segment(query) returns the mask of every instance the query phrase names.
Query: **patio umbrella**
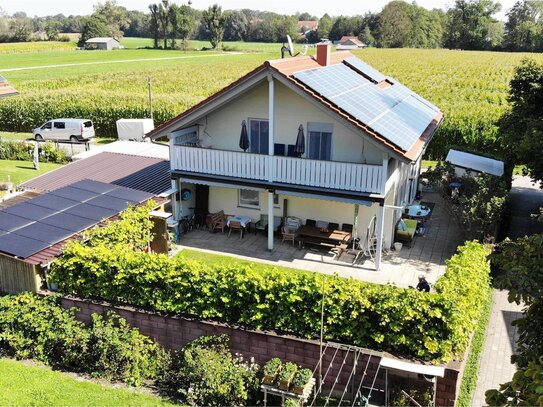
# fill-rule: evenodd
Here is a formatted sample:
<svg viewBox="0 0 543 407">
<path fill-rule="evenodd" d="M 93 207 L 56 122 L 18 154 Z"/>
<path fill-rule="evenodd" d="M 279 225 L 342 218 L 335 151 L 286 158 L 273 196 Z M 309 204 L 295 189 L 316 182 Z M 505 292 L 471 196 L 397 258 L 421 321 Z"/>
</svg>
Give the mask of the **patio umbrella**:
<svg viewBox="0 0 543 407">
<path fill-rule="evenodd" d="M 38 142 L 36 142 L 34 143 L 33 160 L 34 169 L 39 170 L 39 155 L 38 146 Z"/>
<path fill-rule="evenodd" d="M 298 129 L 298 133 L 295 146 L 294 153 L 299 157 L 305 153 L 305 138 L 304 133 L 303 126 L 304 125 L 300 124 Z"/>
<path fill-rule="evenodd" d="M 239 146 L 245 153 L 247 149 L 248 149 L 250 144 L 247 129 L 246 122 L 244 119 L 242 122 L 241 134 L 240 135 Z"/>
</svg>

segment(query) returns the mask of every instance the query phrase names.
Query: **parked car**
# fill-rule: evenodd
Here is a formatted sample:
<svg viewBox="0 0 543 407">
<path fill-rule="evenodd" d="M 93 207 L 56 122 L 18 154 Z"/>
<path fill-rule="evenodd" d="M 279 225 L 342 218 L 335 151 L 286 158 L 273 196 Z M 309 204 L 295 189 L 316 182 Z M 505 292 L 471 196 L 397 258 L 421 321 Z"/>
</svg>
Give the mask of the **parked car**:
<svg viewBox="0 0 543 407">
<path fill-rule="evenodd" d="M 41 126 L 33 130 L 33 136 L 36 141 L 45 140 L 68 140 L 72 142 L 76 142 L 89 139 L 96 136 L 92 121 L 87 119 L 54 119 L 45 123 Z"/>
</svg>

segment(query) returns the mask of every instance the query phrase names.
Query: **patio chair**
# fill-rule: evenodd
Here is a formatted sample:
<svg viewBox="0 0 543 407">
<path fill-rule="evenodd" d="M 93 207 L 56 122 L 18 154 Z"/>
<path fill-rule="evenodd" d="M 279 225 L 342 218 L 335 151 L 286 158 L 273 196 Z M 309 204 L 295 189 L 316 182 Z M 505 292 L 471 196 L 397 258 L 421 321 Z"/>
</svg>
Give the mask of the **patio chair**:
<svg viewBox="0 0 543 407">
<path fill-rule="evenodd" d="M 291 229 L 287 226 L 283 226 L 281 230 L 282 232 L 282 243 L 286 241 L 291 241 L 293 246 L 294 246 L 296 237 L 297 237 L 297 230 Z"/>
<path fill-rule="evenodd" d="M 316 225 L 316 221 L 312 219 L 306 219 L 306 226 L 308 226 L 315 227 Z"/>
<path fill-rule="evenodd" d="M 240 222 L 231 220 L 229 223 L 229 231 L 228 236 L 229 238 L 232 231 L 233 230 L 239 230 L 240 232 L 240 240 L 243 236 L 243 227 L 242 227 Z"/>
<path fill-rule="evenodd" d="M 338 223 L 334 223 L 330 222 L 328 225 L 328 229 L 334 230 L 338 230 L 339 229 L 339 225 Z"/>
<path fill-rule="evenodd" d="M 258 231 L 256 230 L 267 231 L 269 223 L 269 219 L 267 214 L 261 214 L 260 216 L 260 220 L 255 223 L 255 235 Z M 278 216 L 274 216 L 274 220 L 273 229 L 274 232 L 277 232 L 281 226 L 282 218 Z"/>
<path fill-rule="evenodd" d="M 341 230 L 347 232 L 352 233 L 353 231 L 353 225 L 351 224 L 343 223 L 342 226 Z"/>
<path fill-rule="evenodd" d="M 218 229 L 220 229 L 223 234 L 224 232 L 224 228 L 226 225 L 226 223 L 224 211 L 221 210 L 221 211 L 211 214 L 210 229 L 211 233 Z"/>
<path fill-rule="evenodd" d="M 291 230 L 293 230 L 298 231 L 298 230 L 301 226 L 302 223 L 300 218 L 295 217 L 286 217 L 285 220 L 284 224 Z"/>
</svg>

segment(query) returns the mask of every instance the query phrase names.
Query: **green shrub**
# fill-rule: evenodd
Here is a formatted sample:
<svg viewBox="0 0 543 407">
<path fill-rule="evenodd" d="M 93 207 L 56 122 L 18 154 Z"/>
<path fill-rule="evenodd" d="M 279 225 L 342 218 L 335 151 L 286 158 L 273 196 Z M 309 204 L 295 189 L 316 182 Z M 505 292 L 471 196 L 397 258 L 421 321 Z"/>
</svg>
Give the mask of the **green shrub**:
<svg viewBox="0 0 543 407">
<path fill-rule="evenodd" d="M 139 333 L 137 329 L 128 327 L 126 321 L 111 312 L 104 318 L 96 314 L 92 314 L 92 325 L 88 328 L 74 317 L 75 308 L 65 310 L 60 304 L 60 296 L 41 297 L 28 293 L 19 295 L 0 297 L 0 354 L 11 356 L 21 359 L 36 359 L 55 368 L 87 373 L 125 382 L 134 385 L 139 385 L 146 379 L 155 379 L 167 363 L 167 354 L 153 341 Z"/>
<path fill-rule="evenodd" d="M 283 367 L 279 373 L 277 377 L 277 381 L 286 381 L 291 379 L 297 370 L 297 366 L 295 363 L 291 362 L 287 362 Z"/>
<path fill-rule="evenodd" d="M 311 370 L 306 368 L 297 371 L 294 377 L 292 382 L 292 386 L 297 387 L 303 387 L 307 384 L 308 384 L 313 375 Z"/>
<path fill-rule="evenodd" d="M 42 298 L 27 292 L 18 296 L 8 296 L 0 297 L 0 353 L 22 359 L 33 358 L 54 367 L 78 371 L 84 370 L 84 366 L 81 362 L 88 349 L 87 347 L 89 335 L 83 324 L 75 319 L 75 309 L 65 310 L 59 305 L 59 297 L 54 296 Z"/>
<path fill-rule="evenodd" d="M 228 348 L 228 335 L 217 336 L 201 337 L 193 341 L 178 351 L 173 358 L 172 368 L 164 384 L 184 401 L 193 405 L 205 405 L 214 406 L 254 404 L 254 397 L 258 395 L 257 365 L 245 361 L 240 357 L 234 358 Z"/>
<path fill-rule="evenodd" d="M 5 160 L 33 161 L 34 145 L 23 141 L 8 141 L 0 139 L 0 159 Z M 62 164 L 69 162 L 71 160 L 65 151 L 57 149 L 52 142 L 39 143 L 39 162 L 46 162 Z"/>
<path fill-rule="evenodd" d="M 264 365 L 263 370 L 263 374 L 266 375 L 272 375 L 276 374 L 279 370 L 281 368 L 282 364 L 281 360 L 278 358 L 273 358 L 270 360 Z"/>
<path fill-rule="evenodd" d="M 93 314 L 88 347 L 87 363 L 93 374 L 97 376 L 103 376 L 113 380 L 119 380 L 132 385 L 140 385 L 144 380 L 156 377 L 165 356 L 163 351 L 154 341 L 143 335 L 135 328 L 130 328 L 124 319 L 110 311 L 105 318 L 97 314 Z"/>
<path fill-rule="evenodd" d="M 211 265 L 185 259 L 180 256 L 171 259 L 166 256 L 128 250 L 124 245 L 87 247 L 79 243 L 67 245 L 61 258 L 53 262 L 51 278 L 63 292 L 89 297 L 94 296 L 168 313 L 182 313 L 234 323 L 253 329 L 273 329 L 307 338 L 318 338 L 320 334 L 320 318 L 323 278 L 325 305 L 324 335 L 326 339 L 428 360 L 450 360 L 465 350 L 471 332 L 475 326 L 489 281 L 489 266 L 486 260 L 487 251 L 482 245 L 468 241 L 450 261 L 446 272 L 436 285 L 436 293 L 426 293 L 343 278 L 302 271 L 285 273 L 275 269 L 254 269 L 250 266 L 237 263 Z"/>
</svg>

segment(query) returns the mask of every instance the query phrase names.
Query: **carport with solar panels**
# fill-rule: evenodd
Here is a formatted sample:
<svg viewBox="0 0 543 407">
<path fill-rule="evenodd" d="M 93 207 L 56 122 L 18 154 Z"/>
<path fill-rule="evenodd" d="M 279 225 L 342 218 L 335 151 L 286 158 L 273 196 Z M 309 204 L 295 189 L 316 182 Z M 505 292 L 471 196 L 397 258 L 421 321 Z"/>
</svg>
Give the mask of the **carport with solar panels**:
<svg viewBox="0 0 543 407">
<path fill-rule="evenodd" d="M 1 210 L 0 212 L 0 291 L 7 292 L 16 291 L 13 287 L 18 285 L 16 279 L 22 279 L 19 285 L 36 287 L 36 261 L 32 259 L 37 254 L 121 212 L 131 205 L 136 205 L 153 198 L 153 194 L 115 185 L 89 180 L 83 180 Z M 32 268 L 32 277 L 28 274 Z"/>
</svg>

